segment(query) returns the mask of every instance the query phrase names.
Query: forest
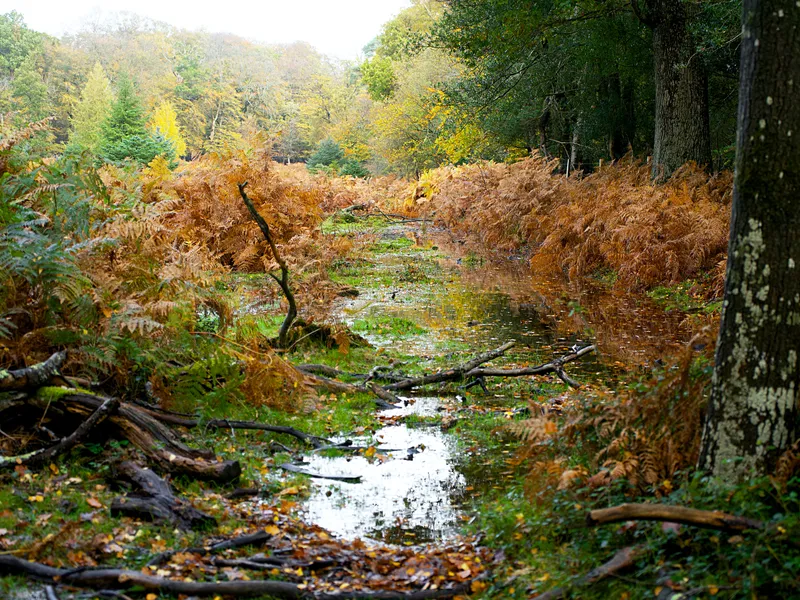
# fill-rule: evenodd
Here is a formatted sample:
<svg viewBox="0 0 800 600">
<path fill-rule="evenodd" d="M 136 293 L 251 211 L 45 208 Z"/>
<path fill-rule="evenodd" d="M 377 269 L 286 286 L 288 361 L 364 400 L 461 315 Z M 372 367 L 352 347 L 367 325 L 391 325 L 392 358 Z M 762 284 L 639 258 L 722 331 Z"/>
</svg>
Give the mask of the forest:
<svg viewBox="0 0 800 600">
<path fill-rule="evenodd" d="M 800 209 L 800 110 L 793 81 L 800 81 L 800 3 L 790 0 L 410 0 L 351 61 L 325 56 L 309 42 L 264 44 L 229 33 L 190 30 L 133 13 L 109 12 L 58 38 L 28 26 L 21 10 L 0 14 L 0 596 L 9 600 L 298 598 L 315 599 L 800 598 L 800 364 Z"/>
</svg>

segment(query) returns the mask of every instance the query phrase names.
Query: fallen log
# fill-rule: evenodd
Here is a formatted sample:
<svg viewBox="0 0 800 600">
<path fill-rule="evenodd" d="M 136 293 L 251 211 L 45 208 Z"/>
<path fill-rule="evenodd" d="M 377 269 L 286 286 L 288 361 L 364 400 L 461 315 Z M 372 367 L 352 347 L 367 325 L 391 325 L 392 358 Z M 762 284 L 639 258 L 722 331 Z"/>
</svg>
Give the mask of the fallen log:
<svg viewBox="0 0 800 600">
<path fill-rule="evenodd" d="M 109 398 L 99 407 L 71 434 L 52 446 L 26 454 L 14 457 L 6 457 L 0 458 L 0 470 L 21 465 L 33 468 L 50 463 L 55 457 L 65 453 L 72 449 L 98 425 L 104 421 L 119 405 L 119 399 Z"/>
<path fill-rule="evenodd" d="M 616 553 L 612 559 L 575 580 L 571 585 L 552 589 L 542 594 L 533 596 L 531 600 L 559 600 L 568 596 L 572 588 L 577 587 L 585 587 L 594 584 L 634 565 L 637 560 L 646 553 L 646 547 L 642 546 L 634 546 L 621 549 Z"/>
<path fill-rule="evenodd" d="M 288 463 L 284 463 L 278 466 L 283 470 L 294 473 L 305 475 L 314 478 L 319 478 L 326 479 L 348 483 L 361 483 L 361 476 L 346 476 L 326 475 L 308 471 L 299 466 Z"/>
<path fill-rule="evenodd" d="M 387 390 L 398 391 L 435 383 L 461 380 L 469 373 L 483 364 L 499 357 L 515 345 L 515 341 L 510 341 L 499 348 L 483 353 L 472 359 L 455 367 L 449 369 L 441 370 L 435 373 L 415 378 L 409 378 L 402 381 L 383 386 Z"/>
<path fill-rule="evenodd" d="M 487 377 L 517 377 L 542 375 L 550 373 L 554 373 L 563 381 L 572 387 L 580 387 L 580 383 L 568 377 L 563 369 L 563 365 L 578 359 L 589 353 L 596 351 L 596 345 L 591 345 L 539 366 L 513 369 L 501 369 L 481 368 L 477 367 L 466 373 L 464 377 L 479 379 Z"/>
<path fill-rule="evenodd" d="M 469 592 L 470 582 L 460 583 L 449 589 L 406 591 L 339 591 L 332 593 L 306 591 L 296 584 L 282 581 L 262 580 L 208 582 L 195 582 L 183 580 L 174 580 L 143 574 L 138 571 L 111 568 L 65 569 L 52 567 L 39 563 L 31 562 L 9 555 L 0 555 L 0 574 L 21 575 L 36 580 L 90 589 L 113 590 L 136 589 L 140 591 L 150 591 L 168 594 L 205 597 L 212 596 L 270 596 L 283 599 L 352 600 L 426 600 L 440 598 L 452 598 Z"/>
<path fill-rule="evenodd" d="M 590 511 L 587 515 L 587 525 L 592 526 L 635 520 L 648 520 L 663 521 L 731 532 L 742 532 L 748 530 L 762 530 L 766 528 L 763 522 L 749 518 L 732 515 L 718 511 L 709 511 L 677 506 L 673 506 L 658 504 L 630 503 L 609 508 Z"/>
<path fill-rule="evenodd" d="M 147 410 L 125 402 L 120 402 L 117 411 L 108 417 L 108 421 L 117 429 L 118 435 L 128 440 L 151 460 L 168 472 L 184 474 L 198 479 L 213 480 L 223 484 L 237 479 L 241 473 L 239 461 L 217 461 L 213 452 L 191 448 L 182 443 L 175 433 L 152 416 Z M 57 388 L 57 405 L 69 413 L 87 416 L 98 409 L 108 399 L 99 396 Z M 29 402 L 43 402 L 43 399 L 30 398 Z"/>
<path fill-rule="evenodd" d="M 389 409 L 398 408 L 391 403 L 393 402 L 401 402 L 398 398 L 386 389 L 378 386 L 372 383 L 368 386 L 358 386 L 353 384 L 342 382 L 319 375 L 304 372 L 305 376 L 305 382 L 316 389 L 339 394 L 343 393 L 353 395 L 363 393 L 372 394 L 376 396 L 375 402 L 378 409 Z"/>
<path fill-rule="evenodd" d="M 77 587 L 100 589 L 125 589 L 138 588 L 145 591 L 155 591 L 164 593 L 203 596 L 249 596 L 270 595 L 278 598 L 297 599 L 308 597 L 296 584 L 286 582 L 265 580 L 253 581 L 199 582 L 176 581 L 154 576 L 145 575 L 138 571 L 110 568 L 104 569 L 76 570 L 62 569 L 23 560 L 12 556 L 0 555 L 0 573 L 26 576 L 38 580 L 69 585 Z"/>
<path fill-rule="evenodd" d="M 136 485 L 140 489 L 137 494 L 114 499 L 110 508 L 112 516 L 120 515 L 149 520 L 165 521 L 183 530 L 207 528 L 216 524 L 216 519 L 197 509 L 174 494 L 169 484 L 153 472 L 127 460 L 118 466 L 118 473 Z"/>
<path fill-rule="evenodd" d="M 46 385 L 55 377 L 60 376 L 59 369 L 67 359 L 67 351 L 62 351 L 52 355 L 45 361 L 26 368 L 15 370 L 0 370 L 0 392 L 15 391 L 32 391 L 38 388 Z"/>
</svg>

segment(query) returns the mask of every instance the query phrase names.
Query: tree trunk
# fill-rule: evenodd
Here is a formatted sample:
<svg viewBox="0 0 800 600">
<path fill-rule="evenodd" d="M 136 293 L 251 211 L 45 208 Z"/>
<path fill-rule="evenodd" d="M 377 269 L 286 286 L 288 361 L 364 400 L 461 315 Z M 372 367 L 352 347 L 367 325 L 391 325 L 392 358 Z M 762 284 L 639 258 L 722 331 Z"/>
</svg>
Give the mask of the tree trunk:
<svg viewBox="0 0 800 600">
<path fill-rule="evenodd" d="M 612 162 L 615 162 L 624 156 L 628 148 L 628 144 L 625 138 L 625 113 L 622 100 L 622 95 L 620 78 L 618 73 L 614 73 L 607 80 L 606 94 L 607 104 L 609 107 L 609 137 L 608 144 L 609 154 Z"/>
<path fill-rule="evenodd" d="M 795 0 L 744 0 L 736 166 L 729 257 L 722 322 L 716 353 L 716 364 L 709 409 L 700 455 L 700 467 L 731 481 L 742 480 L 754 472 L 762 474 L 771 470 L 777 457 L 798 437 L 798 386 L 800 382 L 800 206 L 800 107 L 794 82 L 800 83 L 800 7 Z"/>
<path fill-rule="evenodd" d="M 711 163 L 711 151 L 708 94 L 708 78 L 702 59 L 696 52 L 692 36 L 688 28 L 689 22 L 688 8 L 682 0 L 646 0 L 648 10 L 642 20 L 653 29 L 653 45 L 655 68 L 655 131 L 653 161 L 653 177 L 659 179 L 665 179 L 686 162 L 693 161 L 704 167 Z"/>
</svg>

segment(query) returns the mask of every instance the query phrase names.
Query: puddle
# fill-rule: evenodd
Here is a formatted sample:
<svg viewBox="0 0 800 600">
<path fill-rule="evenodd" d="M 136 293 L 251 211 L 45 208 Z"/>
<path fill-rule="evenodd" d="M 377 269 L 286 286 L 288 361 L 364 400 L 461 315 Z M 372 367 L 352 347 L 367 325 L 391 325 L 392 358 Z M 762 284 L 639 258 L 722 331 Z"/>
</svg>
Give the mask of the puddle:
<svg viewBox="0 0 800 600">
<path fill-rule="evenodd" d="M 411 427 L 401 423 L 384 427 L 376 432 L 375 439 L 379 442 L 378 453 L 387 456 L 385 462 L 376 457 L 369 459 L 359 455 L 333 458 L 318 456 L 307 457 L 304 468 L 320 474 L 362 476 L 362 483 L 350 484 L 314 479 L 311 496 L 303 505 L 309 520 L 340 536 L 347 538 L 366 537 L 396 544 L 437 542 L 456 535 L 460 512 L 450 496 L 460 493 L 466 485 L 464 476 L 457 471 L 454 458 L 456 440 L 436 427 Z M 401 409 L 382 411 L 382 416 L 389 417 L 413 415 L 435 416 L 443 400 L 435 397 L 416 397 L 414 403 Z"/>
</svg>

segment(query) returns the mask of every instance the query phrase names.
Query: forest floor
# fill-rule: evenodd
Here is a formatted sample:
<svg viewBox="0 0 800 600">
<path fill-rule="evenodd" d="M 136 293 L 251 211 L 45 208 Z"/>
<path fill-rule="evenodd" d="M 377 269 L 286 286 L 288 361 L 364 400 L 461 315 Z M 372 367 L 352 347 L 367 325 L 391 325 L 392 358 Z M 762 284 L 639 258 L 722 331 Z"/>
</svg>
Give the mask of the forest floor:
<svg viewBox="0 0 800 600">
<path fill-rule="evenodd" d="M 0 554 L 90 572 L 103 564 L 175 582 L 227 581 L 233 584 L 267 579 L 291 583 L 293 588 L 256 597 L 344 597 L 413 597 L 426 597 L 531 598 L 558 588 L 550 597 L 563 597 L 574 586 L 582 598 L 639 598 L 740 597 L 767 577 L 778 590 L 796 585 L 797 559 L 781 551 L 791 534 L 703 531 L 672 523 L 586 527 L 587 511 L 640 498 L 642 485 L 607 476 L 596 486 L 598 438 L 575 436 L 575 412 L 588 414 L 643 383 L 690 339 L 693 331 L 686 315 L 716 308 L 692 301 L 684 286 L 661 288 L 650 296 L 616 293 L 601 272 L 578 288 L 532 278 L 525 262 L 513 257 L 495 263 L 472 251 L 445 231 L 429 231 L 424 226 L 328 220 L 322 231 L 356 240 L 354 252 L 331 265 L 330 279 L 358 290 L 358 297 L 336 301 L 329 317 L 359 335 L 343 346 L 301 339 L 288 356 L 292 363 L 317 363 L 349 373 L 368 373 L 379 364 L 410 376 L 436 372 L 512 341 L 516 344 L 490 364 L 509 369 L 543 364 L 597 342 L 601 351 L 572 362 L 565 370 L 584 387 L 575 393 L 557 376 L 485 379 L 486 391 L 452 382 L 400 394 L 400 407 L 378 412 L 369 394 L 328 393 L 317 397 L 303 412 L 288 413 L 207 393 L 202 400 L 176 397 L 170 410 L 202 413 L 203 419 L 253 420 L 290 427 L 328 439 L 335 448 L 314 450 L 288 436 L 258 432 L 194 429 L 190 443 L 212 450 L 222 460 L 240 460 L 243 472 L 236 489 L 177 476 L 170 480 L 178 495 L 217 521 L 201 530 L 109 516 L 109 508 L 120 494 L 117 464 L 137 454 L 124 440 L 92 440 L 40 473 L 18 468 L 11 483 L 0 488 Z M 689 473 L 677 473 L 674 478 L 648 482 L 648 498 L 699 508 L 718 508 L 766 521 L 774 519 L 776 501 L 797 512 L 797 499 L 780 498 L 768 481 L 753 482 L 748 489 L 711 489 Z M 205 592 L 172 590 L 137 581 L 124 592 L 88 592 L 61 586 L 59 598 L 188 598 Z M 0 577 L 0 595 L 17 600 L 47 597 L 19 576 Z M 620 551 L 629 551 L 627 570 L 608 577 L 583 577 Z M 232 277 L 231 288 L 240 294 L 268 284 L 265 276 Z M 249 546 L 214 549 L 213 544 L 255 533 L 267 534 Z M 709 373 L 708 359 L 692 362 L 693 378 Z M 288 471 L 283 466 L 347 480 L 335 481 Z M 276 333 L 280 317 L 267 315 L 268 335 Z"/>
</svg>

